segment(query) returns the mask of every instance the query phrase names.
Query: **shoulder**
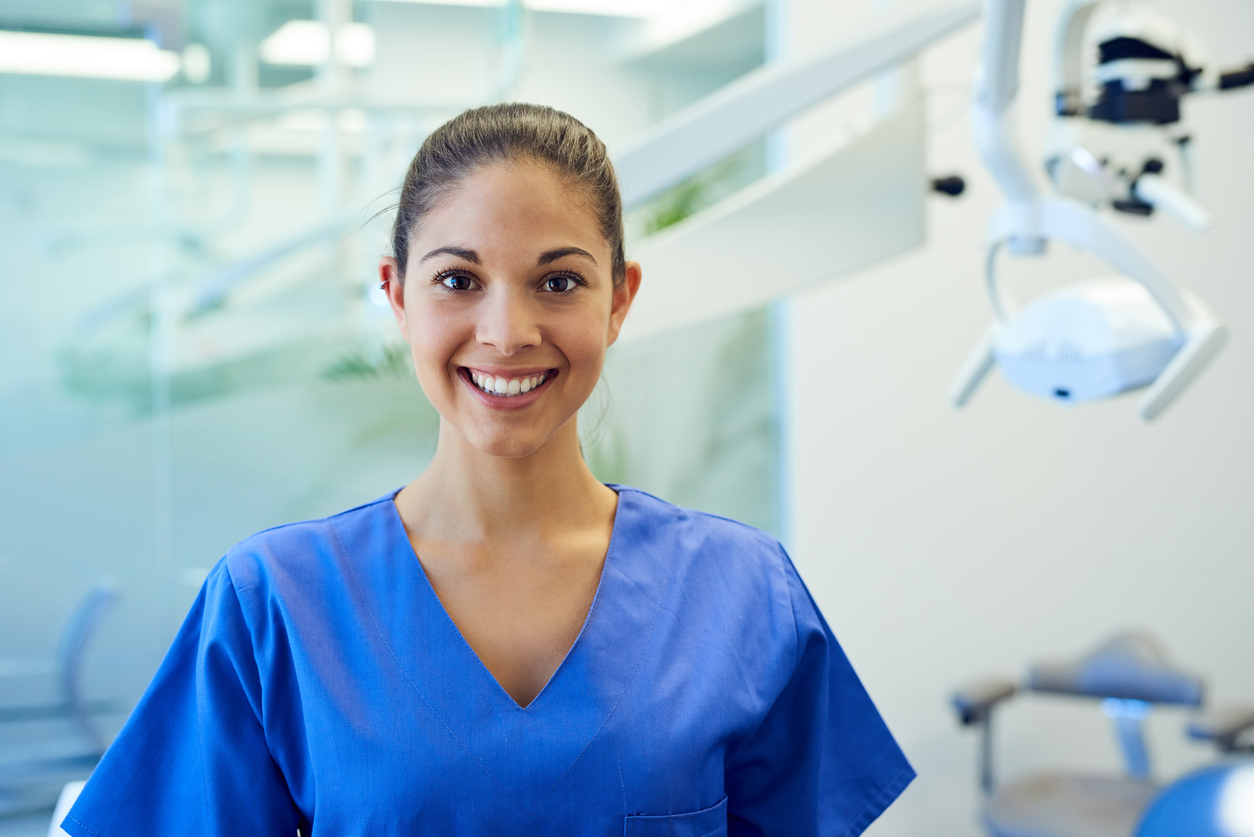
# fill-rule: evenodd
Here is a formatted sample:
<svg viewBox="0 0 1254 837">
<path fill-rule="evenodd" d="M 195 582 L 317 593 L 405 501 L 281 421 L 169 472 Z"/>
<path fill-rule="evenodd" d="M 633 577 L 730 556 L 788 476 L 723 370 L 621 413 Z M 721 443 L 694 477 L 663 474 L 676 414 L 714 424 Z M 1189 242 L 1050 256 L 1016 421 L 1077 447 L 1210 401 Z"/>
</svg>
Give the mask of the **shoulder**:
<svg viewBox="0 0 1254 837">
<path fill-rule="evenodd" d="M 657 536 L 672 539 L 687 552 L 717 555 L 725 560 L 763 561 L 769 564 L 781 564 L 785 556 L 781 545 L 772 535 L 747 524 L 722 516 L 678 506 L 639 489 L 627 486 L 614 486 L 620 497 L 620 502 L 626 500 L 638 521 L 652 529 Z"/>
<path fill-rule="evenodd" d="M 795 571 L 779 541 L 769 533 L 730 518 L 678 506 L 641 490 L 626 486 L 614 486 L 620 497 L 620 508 L 627 518 L 621 528 L 624 539 L 631 541 L 636 548 L 663 553 L 668 564 L 676 566 L 689 564 L 725 574 L 783 579 Z"/>
<path fill-rule="evenodd" d="M 725 517 L 677 506 L 635 488 L 615 486 L 620 495 L 620 506 L 628 517 L 622 533 L 635 552 L 653 556 L 653 561 L 671 577 L 674 595 L 684 598 L 686 607 L 692 607 L 694 598 L 712 607 L 758 614 L 792 624 L 794 600 L 803 588 L 792 564 L 778 540 L 762 530 Z M 695 590 L 708 595 L 691 596 Z"/>
<path fill-rule="evenodd" d="M 348 556 L 345 544 L 356 544 L 372 532 L 387 529 L 393 493 L 331 516 L 281 525 L 258 532 L 232 547 L 216 568 L 224 573 L 239 594 L 254 590 L 273 592 L 279 589 L 304 586 L 338 579 L 344 570 Z"/>
</svg>

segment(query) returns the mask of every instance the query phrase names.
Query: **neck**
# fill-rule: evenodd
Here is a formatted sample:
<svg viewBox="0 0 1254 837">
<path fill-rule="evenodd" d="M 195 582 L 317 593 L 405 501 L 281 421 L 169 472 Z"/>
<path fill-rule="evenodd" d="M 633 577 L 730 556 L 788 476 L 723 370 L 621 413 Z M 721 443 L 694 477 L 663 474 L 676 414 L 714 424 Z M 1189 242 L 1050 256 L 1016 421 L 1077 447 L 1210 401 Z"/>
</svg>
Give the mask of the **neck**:
<svg viewBox="0 0 1254 837">
<path fill-rule="evenodd" d="M 426 539 L 445 541 L 514 542 L 601 524 L 608 517 L 612 519 L 616 502 L 615 493 L 598 481 L 587 466 L 579 449 L 575 419 L 571 420 L 540 448 L 528 456 L 512 458 L 489 456 L 476 449 L 454 428 L 442 421 L 436 453 L 429 467 L 397 496 L 396 502 L 408 526 Z"/>
</svg>

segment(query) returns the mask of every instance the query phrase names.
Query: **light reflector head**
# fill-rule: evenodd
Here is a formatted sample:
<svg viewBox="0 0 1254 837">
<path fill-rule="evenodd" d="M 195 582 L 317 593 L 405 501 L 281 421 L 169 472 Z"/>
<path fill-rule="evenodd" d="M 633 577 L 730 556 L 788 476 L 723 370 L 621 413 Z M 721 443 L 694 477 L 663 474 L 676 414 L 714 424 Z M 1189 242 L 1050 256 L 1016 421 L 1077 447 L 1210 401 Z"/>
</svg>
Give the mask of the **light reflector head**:
<svg viewBox="0 0 1254 837">
<path fill-rule="evenodd" d="M 1148 385 L 1162 372 L 1183 343 L 1184 336 L 1176 331 L 1156 301 L 1143 286 L 1124 277 L 1083 282 L 1044 295 L 1014 314 L 1002 327 L 993 345 L 993 354 L 1006 380 L 1016 387 L 1043 398 L 1069 403 L 1095 400 Z"/>
</svg>

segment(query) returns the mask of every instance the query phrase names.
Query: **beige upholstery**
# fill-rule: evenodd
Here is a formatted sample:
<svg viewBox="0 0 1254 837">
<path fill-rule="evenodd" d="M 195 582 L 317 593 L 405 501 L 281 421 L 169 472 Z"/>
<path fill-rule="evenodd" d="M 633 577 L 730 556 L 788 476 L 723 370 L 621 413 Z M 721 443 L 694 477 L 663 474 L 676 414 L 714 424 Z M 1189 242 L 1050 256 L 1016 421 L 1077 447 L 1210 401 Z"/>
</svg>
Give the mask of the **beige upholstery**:
<svg viewBox="0 0 1254 837">
<path fill-rule="evenodd" d="M 1090 777 L 1079 775 L 1041 773 L 1004 786 L 989 800 L 984 813 L 989 830 L 999 837 L 1131 837 L 1143 812 L 1159 790 L 1159 786 L 1149 781 L 1119 777 Z"/>
</svg>

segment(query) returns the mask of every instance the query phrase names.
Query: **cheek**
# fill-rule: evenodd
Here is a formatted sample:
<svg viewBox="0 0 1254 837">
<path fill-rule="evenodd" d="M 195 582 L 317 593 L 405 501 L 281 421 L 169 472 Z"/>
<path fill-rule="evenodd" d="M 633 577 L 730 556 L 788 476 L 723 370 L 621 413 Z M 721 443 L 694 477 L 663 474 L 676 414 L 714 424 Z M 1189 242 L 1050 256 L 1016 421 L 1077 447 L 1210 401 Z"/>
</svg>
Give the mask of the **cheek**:
<svg viewBox="0 0 1254 837">
<path fill-rule="evenodd" d="M 594 381 L 599 376 L 606 350 L 606 322 L 598 316 L 586 318 L 579 323 L 579 327 L 569 329 L 564 336 L 562 349 L 572 367 L 576 369 L 580 377 L 588 376 Z"/>
<path fill-rule="evenodd" d="M 408 334 L 417 374 L 422 381 L 434 374 L 441 374 L 456 350 L 464 341 L 465 326 L 454 317 L 449 316 L 444 312 L 438 314 L 427 307 L 420 306 L 411 310 L 408 319 Z"/>
</svg>

